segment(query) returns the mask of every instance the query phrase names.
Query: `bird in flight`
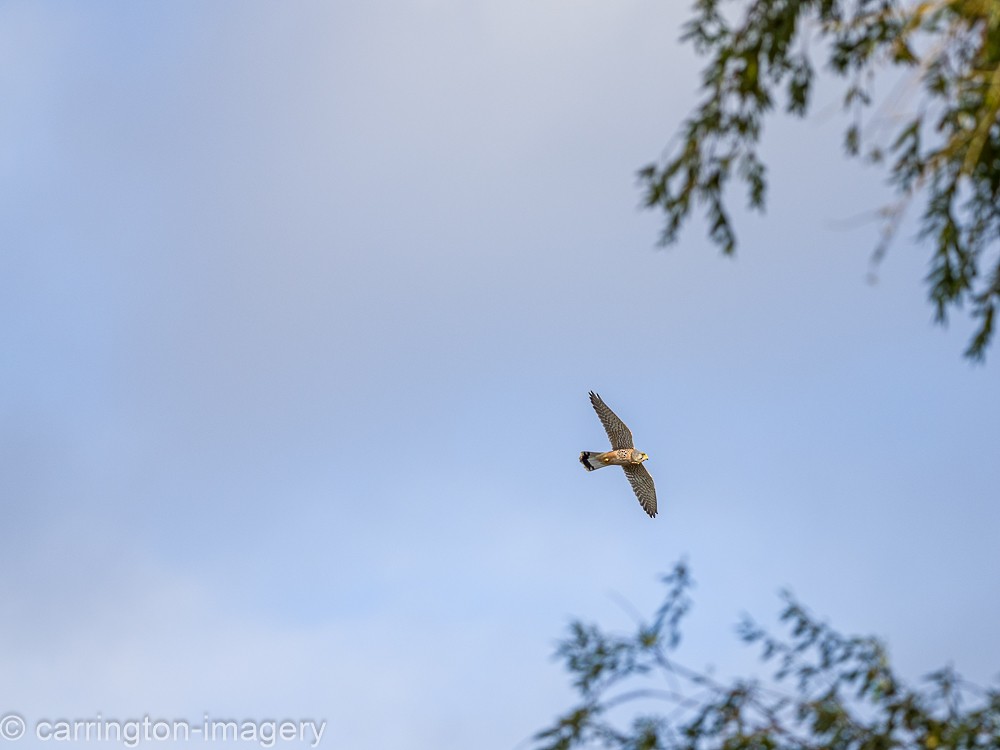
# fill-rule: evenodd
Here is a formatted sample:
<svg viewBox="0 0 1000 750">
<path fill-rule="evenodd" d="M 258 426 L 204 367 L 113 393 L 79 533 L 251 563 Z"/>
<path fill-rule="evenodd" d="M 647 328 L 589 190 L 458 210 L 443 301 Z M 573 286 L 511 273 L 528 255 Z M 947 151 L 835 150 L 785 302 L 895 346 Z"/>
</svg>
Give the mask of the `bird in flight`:
<svg viewBox="0 0 1000 750">
<path fill-rule="evenodd" d="M 632 433 L 624 423 L 603 401 L 597 394 L 590 391 L 590 400 L 607 433 L 613 450 L 605 452 L 582 451 L 580 455 L 580 461 L 588 472 L 607 466 L 616 465 L 622 467 L 640 503 L 647 514 L 652 518 L 656 516 L 657 510 L 655 487 L 651 476 L 642 464 L 648 459 L 648 455 L 634 448 Z"/>
</svg>

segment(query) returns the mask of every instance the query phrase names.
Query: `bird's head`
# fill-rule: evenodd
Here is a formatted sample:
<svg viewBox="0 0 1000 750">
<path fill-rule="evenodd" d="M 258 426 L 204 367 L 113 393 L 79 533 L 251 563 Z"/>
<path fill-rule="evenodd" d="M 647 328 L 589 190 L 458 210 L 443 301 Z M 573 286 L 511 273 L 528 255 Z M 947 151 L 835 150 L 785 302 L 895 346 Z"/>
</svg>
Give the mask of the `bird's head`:
<svg viewBox="0 0 1000 750">
<path fill-rule="evenodd" d="M 639 461 L 640 463 L 645 461 L 649 459 L 649 458 L 648 454 L 644 453 L 639 453 Z"/>
</svg>

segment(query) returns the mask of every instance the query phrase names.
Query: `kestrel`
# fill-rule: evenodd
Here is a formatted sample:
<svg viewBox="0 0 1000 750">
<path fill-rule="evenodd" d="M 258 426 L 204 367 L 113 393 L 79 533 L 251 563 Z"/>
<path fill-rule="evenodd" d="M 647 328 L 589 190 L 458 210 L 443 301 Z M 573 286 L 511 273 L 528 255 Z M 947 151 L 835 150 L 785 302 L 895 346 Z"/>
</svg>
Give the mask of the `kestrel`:
<svg viewBox="0 0 1000 750">
<path fill-rule="evenodd" d="M 632 432 L 622 421 L 603 401 L 597 394 L 590 391 L 590 400 L 606 431 L 611 443 L 613 450 L 606 452 L 581 452 L 580 461 L 588 472 L 607 466 L 616 465 L 622 467 L 640 503 L 647 514 L 652 518 L 656 516 L 657 510 L 655 487 L 651 476 L 642 463 L 648 459 L 648 455 L 634 449 Z"/>
</svg>

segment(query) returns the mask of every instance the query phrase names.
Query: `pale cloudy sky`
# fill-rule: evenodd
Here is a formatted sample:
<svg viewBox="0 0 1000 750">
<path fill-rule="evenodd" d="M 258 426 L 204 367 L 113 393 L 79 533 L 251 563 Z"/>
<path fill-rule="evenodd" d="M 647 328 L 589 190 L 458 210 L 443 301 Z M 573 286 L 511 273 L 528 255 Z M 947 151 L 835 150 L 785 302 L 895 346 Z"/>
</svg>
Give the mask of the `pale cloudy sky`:
<svg viewBox="0 0 1000 750">
<path fill-rule="evenodd" d="M 771 124 L 766 145 L 773 187 L 766 217 L 738 217 L 742 245 L 737 260 L 720 259 L 696 223 L 676 248 L 657 250 L 658 217 L 639 212 L 634 171 L 658 156 L 696 99 L 699 62 L 678 42 L 685 6 L 644 0 L 517 2 L 373 2 L 5 3 L 0 9 L 0 495 L 4 517 L 0 710 L 41 717 L 317 717 L 329 721 L 323 747 L 510 748 L 549 722 L 573 697 L 551 651 L 573 615 L 627 627 L 617 595 L 650 613 L 659 601 L 658 575 L 686 556 L 699 583 L 682 659 L 728 672 L 759 668 L 732 633 L 742 611 L 770 621 L 785 586 L 844 631 L 884 635 L 903 672 L 914 677 L 948 663 L 983 682 L 1000 670 L 1000 530 L 996 354 L 981 368 L 961 359 L 969 326 L 933 327 L 922 281 L 928 252 L 902 236 L 871 285 L 865 282 L 877 227 L 850 221 L 887 198 L 876 175 L 842 159 L 837 118 Z M 616 472 L 585 474 L 575 457 L 606 442 L 585 394 L 595 388 L 631 425 L 658 485 L 662 514 L 650 522 Z"/>
</svg>

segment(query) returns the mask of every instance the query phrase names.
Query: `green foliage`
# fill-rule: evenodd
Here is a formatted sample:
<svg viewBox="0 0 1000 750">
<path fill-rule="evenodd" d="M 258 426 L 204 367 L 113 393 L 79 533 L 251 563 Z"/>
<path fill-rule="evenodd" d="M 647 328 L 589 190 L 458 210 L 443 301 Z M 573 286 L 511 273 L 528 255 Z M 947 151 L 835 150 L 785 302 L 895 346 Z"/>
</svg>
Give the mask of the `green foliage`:
<svg viewBox="0 0 1000 750">
<path fill-rule="evenodd" d="M 679 144 L 662 164 L 651 164 L 638 172 L 646 206 L 660 208 L 667 215 L 661 241 L 673 243 L 696 202 L 705 206 L 709 236 L 727 255 L 735 252 L 737 239 L 725 206 L 726 187 L 734 175 L 746 186 L 749 207 L 762 212 L 767 194 L 766 170 L 757 153 L 765 116 L 782 100 L 786 111 L 799 117 L 807 115 L 815 72 L 809 49 L 821 49 L 827 69 L 847 82 L 842 104 L 854 117 L 843 138 L 846 153 L 876 164 L 884 161 L 899 201 L 883 210 L 886 225 L 874 254 L 880 259 L 894 235 L 905 208 L 916 198 L 924 201 L 921 238 L 934 246 L 927 282 L 938 321 L 944 321 L 950 308 L 968 304 L 980 324 L 965 354 L 981 360 L 992 336 L 995 310 L 1000 300 L 1000 105 L 1000 4 L 994 0 L 851 0 L 751 0 L 741 23 L 733 26 L 720 11 L 721 0 L 695 0 L 693 19 L 686 25 L 683 37 L 711 59 L 701 79 L 706 98 L 682 125 Z M 873 134 L 863 128 L 863 111 L 873 104 L 872 82 L 879 70 L 909 68 L 919 91 L 907 101 L 886 102 L 904 111 L 881 111 Z M 879 142 L 885 119 L 900 123 L 885 143 Z"/>
<path fill-rule="evenodd" d="M 666 579 L 668 595 L 650 623 L 641 623 L 632 635 L 613 635 L 576 622 L 556 652 L 570 673 L 580 702 L 535 736 L 536 750 L 567 750 L 598 747 L 630 750 L 888 750 L 895 747 L 916 750 L 995 750 L 1000 747 L 1000 689 L 984 690 L 966 683 L 949 668 L 933 673 L 917 688 L 908 687 L 891 669 L 885 647 L 875 638 L 845 637 L 817 620 L 787 594 L 781 617 L 790 632 L 783 639 L 771 635 L 748 619 L 739 625 L 742 640 L 760 647 L 763 659 L 777 665 L 773 683 L 767 686 L 751 680 L 721 681 L 683 666 L 671 657 L 680 640 L 679 624 L 691 604 L 687 593 L 692 584 L 686 566 L 678 565 Z M 652 707 L 659 713 L 634 714 Z"/>
</svg>

